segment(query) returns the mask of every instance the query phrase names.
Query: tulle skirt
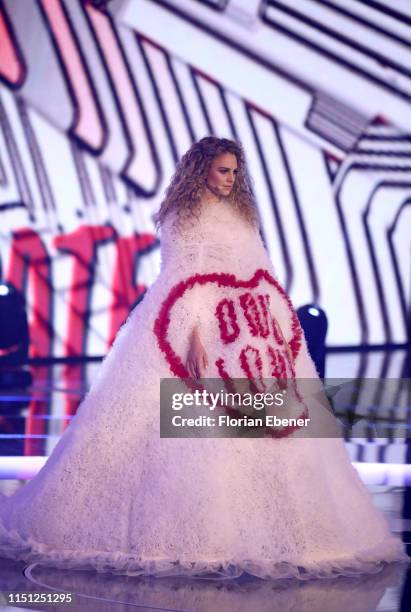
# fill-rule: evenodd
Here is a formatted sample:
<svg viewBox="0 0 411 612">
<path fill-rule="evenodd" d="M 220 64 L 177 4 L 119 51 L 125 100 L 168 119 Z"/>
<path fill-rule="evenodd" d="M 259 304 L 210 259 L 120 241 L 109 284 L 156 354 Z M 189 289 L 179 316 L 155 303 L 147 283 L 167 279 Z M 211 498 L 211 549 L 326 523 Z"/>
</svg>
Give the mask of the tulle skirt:
<svg viewBox="0 0 411 612">
<path fill-rule="evenodd" d="M 383 515 L 373 506 L 371 496 L 353 468 L 340 438 L 294 436 L 251 438 L 161 438 L 159 432 L 159 378 L 178 377 L 169 359 L 177 359 L 187 351 L 187 334 L 193 315 L 191 290 L 201 286 L 201 326 L 210 361 L 209 376 L 219 376 L 218 361 L 223 358 L 225 370 L 232 376 L 243 375 L 238 350 L 221 341 L 221 325 L 212 326 L 216 300 L 235 299 L 236 286 L 226 284 L 227 277 L 214 277 L 196 286 L 197 279 L 186 285 L 187 293 L 181 292 L 181 281 L 165 274 L 157 280 L 120 331 L 91 388 L 76 415 L 38 475 L 9 498 L 3 496 L 0 501 L 0 556 L 57 568 L 89 569 L 133 576 L 176 576 L 234 578 L 246 573 L 264 579 L 297 578 L 301 580 L 378 572 L 387 563 L 407 560 L 401 541 L 390 533 Z M 255 286 L 271 296 L 270 307 L 290 349 L 296 351 L 293 376 L 317 376 L 287 299 L 263 274 Z M 246 316 L 241 326 L 241 345 L 264 349 L 265 337 L 257 338 Z M 170 311 L 170 295 L 182 302 Z M 238 287 L 244 293 L 248 286 Z"/>
</svg>

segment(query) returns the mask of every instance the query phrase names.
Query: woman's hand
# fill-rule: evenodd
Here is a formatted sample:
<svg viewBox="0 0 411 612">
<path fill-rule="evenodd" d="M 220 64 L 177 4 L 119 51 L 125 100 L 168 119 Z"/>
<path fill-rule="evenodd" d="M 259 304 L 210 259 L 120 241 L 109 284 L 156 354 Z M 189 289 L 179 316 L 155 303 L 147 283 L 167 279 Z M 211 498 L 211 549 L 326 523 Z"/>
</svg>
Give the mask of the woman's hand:
<svg viewBox="0 0 411 612">
<path fill-rule="evenodd" d="M 190 376 L 195 379 L 203 378 L 208 365 L 208 357 L 200 338 L 199 332 L 197 327 L 194 327 L 190 337 L 190 341 L 188 353 L 187 355 L 186 366 Z"/>
</svg>

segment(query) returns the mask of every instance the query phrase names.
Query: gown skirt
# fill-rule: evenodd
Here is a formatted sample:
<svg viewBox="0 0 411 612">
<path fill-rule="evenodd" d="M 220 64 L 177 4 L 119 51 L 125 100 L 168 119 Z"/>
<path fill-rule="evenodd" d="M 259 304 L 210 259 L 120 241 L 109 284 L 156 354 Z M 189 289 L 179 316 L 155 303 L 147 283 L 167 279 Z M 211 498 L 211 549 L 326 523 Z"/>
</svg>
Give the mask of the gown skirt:
<svg viewBox="0 0 411 612">
<path fill-rule="evenodd" d="M 297 385 L 308 379 L 321 394 L 321 385 L 292 304 L 278 282 L 258 231 L 250 226 L 231 205 L 212 203 L 202 208 L 199 216 L 182 231 L 170 214 L 161 229 L 161 273 L 119 331 L 89 391 L 44 466 L 35 477 L 10 496 L 0 498 L 0 556 L 57 568 L 87 569 L 133 576 L 209 576 L 231 578 L 245 573 L 265 579 L 296 578 L 303 580 L 379 572 L 386 563 L 407 561 L 402 542 L 389 531 L 388 525 L 352 466 L 340 435 L 335 435 L 330 414 L 317 399 L 306 401 L 298 393 L 292 407 L 297 415 L 308 414 L 317 427 L 316 419 L 326 422 L 330 434 L 278 428 L 275 435 L 260 437 L 226 437 L 223 427 L 214 437 L 160 437 L 160 379 L 186 380 L 185 362 L 191 329 L 197 325 L 208 356 L 207 378 L 225 381 L 248 378 L 257 382 L 285 378 Z"/>
</svg>

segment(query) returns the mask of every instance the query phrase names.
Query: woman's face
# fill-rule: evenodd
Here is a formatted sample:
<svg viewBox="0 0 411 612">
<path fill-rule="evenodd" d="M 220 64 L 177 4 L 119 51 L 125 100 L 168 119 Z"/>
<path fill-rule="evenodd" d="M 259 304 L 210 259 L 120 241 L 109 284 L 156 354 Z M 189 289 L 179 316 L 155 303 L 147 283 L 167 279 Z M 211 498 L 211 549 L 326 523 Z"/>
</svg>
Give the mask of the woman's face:
<svg viewBox="0 0 411 612">
<path fill-rule="evenodd" d="M 232 189 L 238 172 L 237 159 L 235 155 L 231 153 L 222 153 L 214 158 L 209 169 L 206 181 L 207 186 L 215 195 L 222 196 L 228 196 Z"/>
</svg>

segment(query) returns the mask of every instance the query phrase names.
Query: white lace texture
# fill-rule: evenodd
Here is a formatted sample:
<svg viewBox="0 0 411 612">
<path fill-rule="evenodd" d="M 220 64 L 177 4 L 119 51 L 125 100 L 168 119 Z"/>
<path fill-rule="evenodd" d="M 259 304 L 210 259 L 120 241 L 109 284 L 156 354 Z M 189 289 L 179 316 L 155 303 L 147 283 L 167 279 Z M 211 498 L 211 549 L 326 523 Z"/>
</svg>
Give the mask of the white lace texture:
<svg viewBox="0 0 411 612">
<path fill-rule="evenodd" d="M 226 273 L 246 282 L 259 268 L 274 272 L 258 233 L 230 209 L 214 204 L 203 211 L 199 222 L 182 235 L 168 219 L 162 231 L 162 272 L 121 329 L 92 386 L 71 423 L 40 473 L 11 497 L 0 500 L 0 555 L 63 568 L 87 568 L 131 575 L 203 575 L 212 572 L 221 576 L 239 576 L 243 571 L 262 578 L 309 578 L 377 572 L 385 562 L 405 560 L 401 542 L 390 534 L 385 521 L 355 471 L 340 439 L 269 438 L 251 439 L 168 439 L 159 437 L 159 380 L 174 375 L 153 331 L 162 304 L 172 288 L 194 274 Z M 198 322 L 210 360 L 209 376 L 218 376 L 215 358 L 220 355 L 231 375 L 242 376 L 237 349 L 221 343 L 214 315 L 216 298 L 234 296 L 237 290 L 209 284 L 189 287 L 171 311 L 167 338 L 182 361 L 188 348 L 188 331 Z M 263 288 L 271 297 L 270 307 L 286 336 L 290 334 L 290 312 L 283 298 L 266 283 Z M 297 377 L 317 377 L 304 341 L 294 367 Z M 238 342 L 257 342 L 243 324 Z"/>
</svg>

